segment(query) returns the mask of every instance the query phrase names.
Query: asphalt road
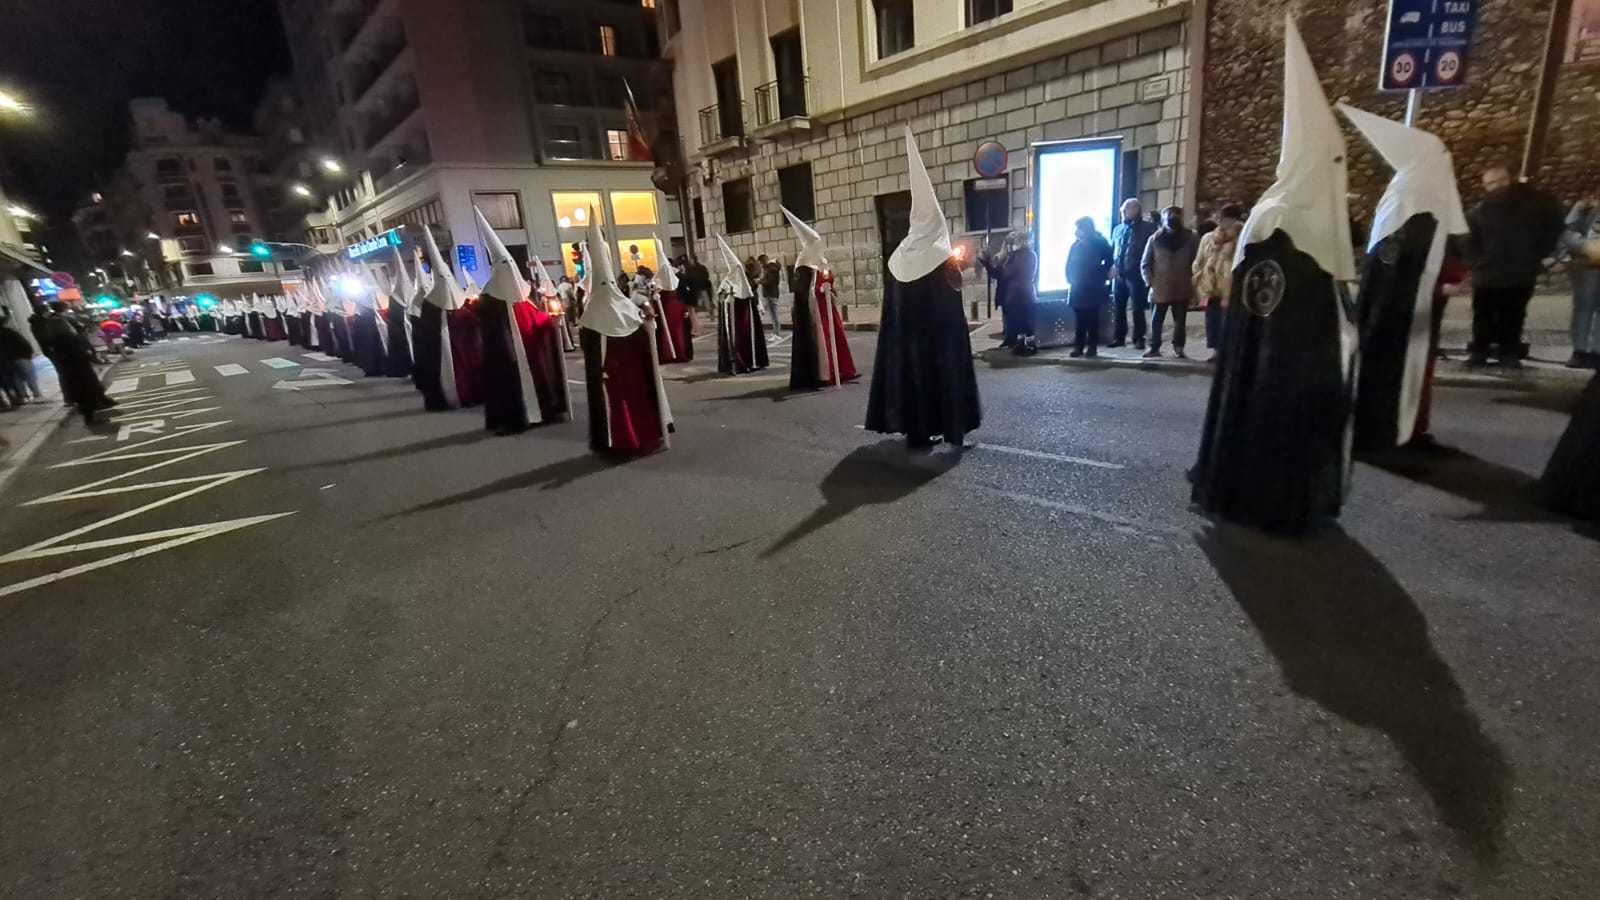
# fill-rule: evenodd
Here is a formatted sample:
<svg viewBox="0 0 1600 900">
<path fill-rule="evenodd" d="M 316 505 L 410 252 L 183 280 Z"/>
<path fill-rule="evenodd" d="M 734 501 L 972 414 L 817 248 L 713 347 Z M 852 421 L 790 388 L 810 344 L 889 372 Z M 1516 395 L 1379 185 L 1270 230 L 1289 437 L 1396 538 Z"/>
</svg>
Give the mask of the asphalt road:
<svg viewBox="0 0 1600 900">
<path fill-rule="evenodd" d="M 170 342 L 121 367 L 122 417 L 97 433 L 64 427 L 0 499 L 0 892 L 8 897 L 668 897 L 1587 898 L 1600 882 L 1600 628 L 1596 537 L 1530 509 L 1522 494 L 1564 427 L 1560 395 L 1443 391 L 1435 430 L 1463 456 L 1358 467 L 1343 533 L 1294 544 L 1211 527 L 1187 509 L 1187 485 L 1207 380 L 1144 372 L 982 368 L 985 421 L 978 449 L 916 458 L 860 430 L 866 387 L 789 398 L 785 371 L 726 381 L 679 369 L 669 389 L 680 428 L 670 453 L 612 468 L 588 454 L 582 421 L 501 439 L 483 433 L 478 411 L 426 415 L 411 387 L 305 358 L 288 345 L 224 340 Z"/>
</svg>

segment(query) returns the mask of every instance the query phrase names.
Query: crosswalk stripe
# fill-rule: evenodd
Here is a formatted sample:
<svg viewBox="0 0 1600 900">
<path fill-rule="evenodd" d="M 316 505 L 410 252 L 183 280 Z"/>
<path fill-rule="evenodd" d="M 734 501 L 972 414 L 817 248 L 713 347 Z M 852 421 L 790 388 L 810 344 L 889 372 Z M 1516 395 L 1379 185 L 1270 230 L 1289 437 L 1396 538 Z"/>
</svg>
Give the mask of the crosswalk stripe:
<svg viewBox="0 0 1600 900">
<path fill-rule="evenodd" d="M 297 368 L 299 364 L 291 360 L 283 358 L 267 358 L 260 361 L 266 365 L 276 369 Z"/>
<path fill-rule="evenodd" d="M 115 395 L 134 392 L 138 387 L 140 377 L 136 377 L 118 379 L 112 382 L 107 389 L 107 395 Z"/>
<path fill-rule="evenodd" d="M 165 384 L 170 387 L 190 383 L 195 381 L 195 377 L 192 371 L 188 370 L 169 372 L 165 375 Z"/>
<path fill-rule="evenodd" d="M 319 362 L 336 362 L 340 361 L 338 357 L 319 352 L 303 354 L 304 357 Z"/>
<path fill-rule="evenodd" d="M 240 375 L 247 374 L 248 370 L 243 366 L 236 364 L 227 364 L 214 367 L 220 376 L 229 377 Z"/>
</svg>

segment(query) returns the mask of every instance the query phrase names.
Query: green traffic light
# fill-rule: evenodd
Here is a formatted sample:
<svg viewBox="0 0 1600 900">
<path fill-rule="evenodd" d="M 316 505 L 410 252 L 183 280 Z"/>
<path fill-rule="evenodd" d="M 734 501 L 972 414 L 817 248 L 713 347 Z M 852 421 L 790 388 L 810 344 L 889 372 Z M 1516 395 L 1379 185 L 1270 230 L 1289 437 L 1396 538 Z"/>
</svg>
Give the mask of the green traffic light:
<svg viewBox="0 0 1600 900">
<path fill-rule="evenodd" d="M 257 257 L 265 259 L 271 257 L 272 253 L 271 249 L 261 242 L 257 241 L 252 244 L 250 250 L 251 254 Z"/>
</svg>

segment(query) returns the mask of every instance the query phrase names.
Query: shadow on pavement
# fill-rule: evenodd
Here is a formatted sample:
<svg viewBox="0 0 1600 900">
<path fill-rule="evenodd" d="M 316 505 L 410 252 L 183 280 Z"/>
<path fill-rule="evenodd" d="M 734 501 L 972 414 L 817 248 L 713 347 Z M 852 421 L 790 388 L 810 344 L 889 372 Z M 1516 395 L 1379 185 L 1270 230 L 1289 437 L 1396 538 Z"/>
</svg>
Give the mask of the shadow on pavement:
<svg viewBox="0 0 1600 900">
<path fill-rule="evenodd" d="M 1514 523 L 1547 523 L 1568 526 L 1573 533 L 1591 540 L 1600 540 L 1600 527 L 1569 518 L 1547 508 L 1539 502 L 1536 479 L 1519 470 L 1493 463 L 1454 448 L 1438 447 L 1427 452 L 1401 448 L 1377 454 L 1362 454 L 1360 460 L 1388 472 L 1480 505 L 1481 510 L 1463 518 L 1467 521 Z"/>
<path fill-rule="evenodd" d="M 1493 862 L 1499 855 L 1513 772 L 1502 751 L 1484 731 L 1450 669 L 1431 643 L 1426 620 L 1406 591 L 1378 560 L 1342 531 L 1300 540 L 1277 539 L 1229 526 L 1211 526 L 1197 536 L 1197 542 L 1277 660 L 1289 688 L 1349 722 L 1381 730 L 1391 739 L 1432 799 L 1443 821 L 1458 833 L 1480 861 Z"/>
<path fill-rule="evenodd" d="M 819 485 L 825 503 L 761 554 L 762 558 L 774 556 L 808 536 L 838 521 L 857 509 L 869 505 L 894 503 L 907 497 L 956 466 L 962 457 L 959 452 L 929 454 L 906 450 L 903 440 L 891 439 L 853 451 L 836 465 Z"/>
<path fill-rule="evenodd" d="M 768 399 L 774 402 L 784 402 L 793 393 L 787 384 L 783 384 L 740 394 L 699 398 L 700 403 L 709 403 L 730 401 Z"/>
<path fill-rule="evenodd" d="M 1523 392 L 1512 395 L 1494 397 L 1491 402 L 1498 404 L 1569 415 L 1575 411 L 1584 386 L 1584 382 L 1566 383 L 1552 383 L 1541 385 L 1539 390 Z"/>
<path fill-rule="evenodd" d="M 547 465 L 531 471 L 515 475 L 460 493 L 412 507 L 383 517 L 387 520 L 418 513 L 433 511 L 472 502 L 505 493 L 538 487 L 543 490 L 557 490 L 585 476 L 596 474 L 619 464 L 611 462 L 595 454 L 586 454 Z"/>
<path fill-rule="evenodd" d="M 375 414 L 358 418 L 309 423 L 291 427 L 255 432 L 255 436 L 262 436 L 293 433 L 321 428 L 361 425 L 417 416 L 425 416 L 430 414 L 420 407 Z"/>
<path fill-rule="evenodd" d="M 383 449 L 346 458 L 289 466 L 279 471 L 297 471 L 319 469 L 333 466 L 348 465 L 398 458 L 431 451 L 466 446 L 495 439 L 495 435 L 481 429 Z"/>
</svg>

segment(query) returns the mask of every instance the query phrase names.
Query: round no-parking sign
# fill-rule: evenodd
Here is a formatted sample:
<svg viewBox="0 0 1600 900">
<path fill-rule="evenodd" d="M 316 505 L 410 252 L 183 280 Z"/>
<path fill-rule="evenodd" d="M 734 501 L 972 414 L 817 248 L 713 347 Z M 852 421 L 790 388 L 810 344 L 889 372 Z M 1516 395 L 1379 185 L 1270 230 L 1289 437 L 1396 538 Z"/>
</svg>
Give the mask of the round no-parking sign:
<svg viewBox="0 0 1600 900">
<path fill-rule="evenodd" d="M 1008 154 L 1006 148 L 999 141 L 989 140 L 980 144 L 974 157 L 974 167 L 980 178 L 995 178 L 1005 173 L 1008 165 Z"/>
</svg>

